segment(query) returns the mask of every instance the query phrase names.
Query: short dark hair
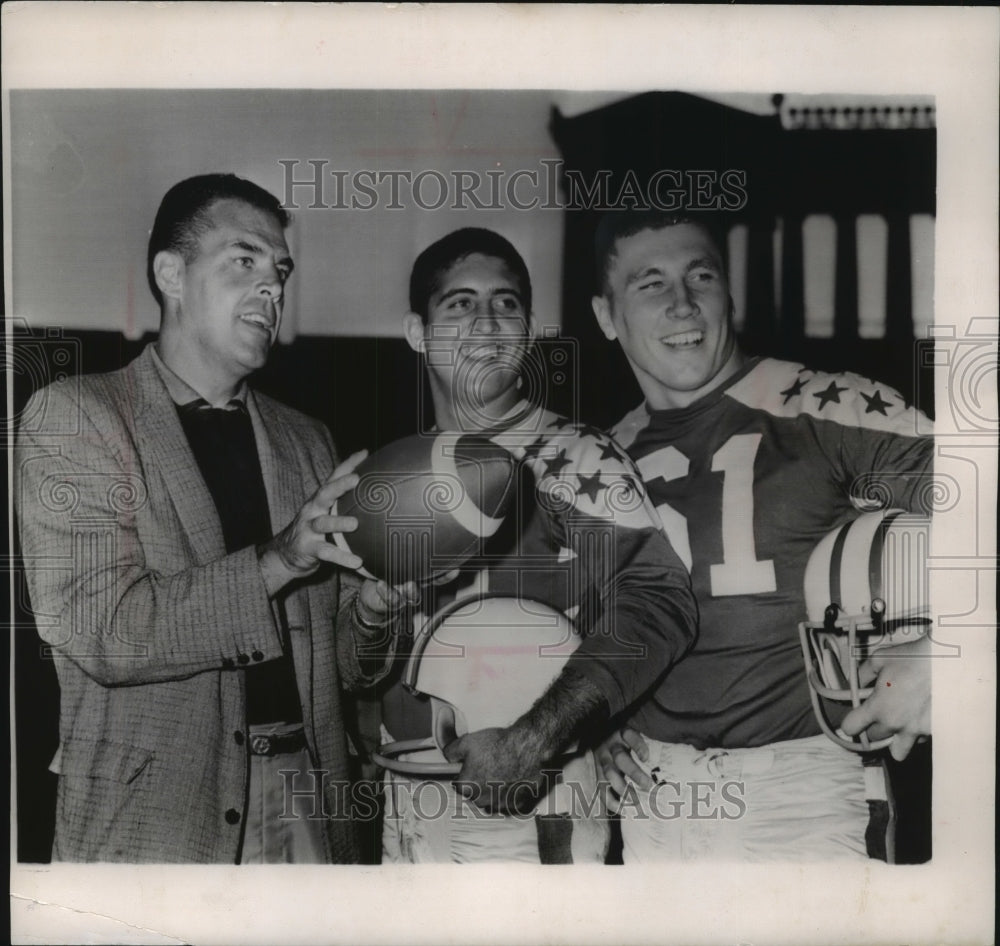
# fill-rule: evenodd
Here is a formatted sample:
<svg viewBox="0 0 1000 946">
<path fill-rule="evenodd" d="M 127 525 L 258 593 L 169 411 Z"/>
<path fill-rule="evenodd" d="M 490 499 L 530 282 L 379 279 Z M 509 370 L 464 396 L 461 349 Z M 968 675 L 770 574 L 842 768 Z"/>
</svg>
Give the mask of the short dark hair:
<svg viewBox="0 0 1000 946">
<path fill-rule="evenodd" d="M 609 295 L 608 276 L 612 263 L 616 257 L 616 245 L 618 241 L 648 230 L 655 231 L 682 224 L 694 224 L 705 230 L 717 249 L 722 260 L 725 265 L 728 228 L 718 216 L 694 211 L 683 211 L 675 213 L 653 210 L 622 210 L 608 213 L 601 218 L 594 236 L 596 271 L 599 291 L 604 295 Z"/>
<path fill-rule="evenodd" d="M 479 254 L 500 259 L 513 273 L 519 284 L 526 314 L 531 312 L 532 294 L 530 277 L 524 260 L 512 244 L 499 234 L 486 228 L 469 228 L 454 231 L 427 247 L 417 258 L 412 267 L 409 288 L 409 309 L 427 322 L 430 296 L 439 288 L 443 275 L 456 263 L 472 254 Z"/>
<path fill-rule="evenodd" d="M 254 183 L 230 173 L 213 173 L 188 178 L 171 187 L 161 201 L 149 239 L 147 255 L 147 281 L 158 304 L 162 305 L 162 295 L 156 283 L 153 264 L 156 254 L 165 250 L 177 252 L 188 262 L 196 257 L 201 236 L 211 228 L 210 209 L 217 202 L 229 199 L 240 200 L 275 217 L 283 229 L 288 226 L 291 217 L 274 196 Z"/>
</svg>

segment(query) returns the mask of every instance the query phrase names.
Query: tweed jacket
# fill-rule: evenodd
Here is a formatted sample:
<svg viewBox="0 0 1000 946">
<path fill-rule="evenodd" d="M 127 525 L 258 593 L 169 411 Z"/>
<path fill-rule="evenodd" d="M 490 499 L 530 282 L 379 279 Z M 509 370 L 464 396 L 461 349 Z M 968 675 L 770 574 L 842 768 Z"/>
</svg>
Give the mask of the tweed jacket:
<svg viewBox="0 0 1000 946">
<path fill-rule="evenodd" d="M 331 863 L 357 861 L 356 828 L 343 811 L 349 769 L 339 689 L 371 684 L 358 665 L 350 607 L 359 584 L 355 575 L 329 567 L 288 587 L 273 603 L 267 596 L 253 547 L 226 555 L 221 524 L 149 348 L 122 370 L 64 380 L 36 393 L 23 412 L 16 453 L 16 502 L 28 588 L 38 631 L 54 661 L 60 686 L 60 768 L 53 859 L 75 861 L 235 863 L 240 854 L 249 772 L 243 666 L 281 654 L 279 622 L 286 621 L 310 753 L 323 781 L 327 833 Z M 253 391 L 248 399 L 274 529 L 285 526 L 336 465 L 333 444 L 323 424 Z"/>
</svg>

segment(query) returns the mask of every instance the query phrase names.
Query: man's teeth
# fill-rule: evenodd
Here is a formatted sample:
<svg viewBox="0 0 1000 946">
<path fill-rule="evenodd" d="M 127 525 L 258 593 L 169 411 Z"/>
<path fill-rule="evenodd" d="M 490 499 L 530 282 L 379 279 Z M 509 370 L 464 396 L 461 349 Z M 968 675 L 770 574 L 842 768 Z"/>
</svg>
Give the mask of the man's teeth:
<svg viewBox="0 0 1000 946">
<path fill-rule="evenodd" d="M 271 323 L 266 318 L 261 315 L 255 314 L 246 314 L 239 317 L 244 321 L 260 326 L 270 331 L 272 327 Z"/>
<path fill-rule="evenodd" d="M 689 332 L 681 333 L 662 339 L 663 343 L 671 347 L 682 347 L 697 344 L 703 340 L 704 336 L 703 332 L 699 331 L 691 331 Z"/>
</svg>

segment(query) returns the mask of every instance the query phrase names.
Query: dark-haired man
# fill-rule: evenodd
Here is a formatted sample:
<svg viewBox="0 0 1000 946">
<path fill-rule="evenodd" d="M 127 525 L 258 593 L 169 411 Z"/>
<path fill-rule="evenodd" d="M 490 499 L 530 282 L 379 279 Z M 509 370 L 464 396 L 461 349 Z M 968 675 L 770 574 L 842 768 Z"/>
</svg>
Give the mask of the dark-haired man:
<svg viewBox="0 0 1000 946">
<path fill-rule="evenodd" d="M 233 175 L 211 174 L 179 182 L 163 198 L 149 241 L 147 277 L 161 308 L 160 338 L 124 369 L 37 391 L 25 414 L 44 419 L 17 441 L 16 494 L 27 580 L 40 634 L 51 649 L 61 689 L 59 772 L 54 859 L 74 861 L 245 863 L 356 861 L 359 849 L 342 803 L 348 771 L 338 686 L 368 685 L 383 669 L 360 645 L 381 635 L 408 593 L 358 579 L 351 571 L 361 562 L 326 539 L 329 533 L 351 531 L 357 521 L 328 514 L 334 501 L 355 483 L 356 455 L 338 467 L 330 436 L 321 424 L 248 388 L 247 376 L 264 365 L 276 337 L 292 263 L 284 235 L 288 217 L 271 194 Z"/>
<path fill-rule="evenodd" d="M 487 229 L 467 228 L 450 233 L 420 253 L 411 271 L 409 312 L 403 322 L 409 345 L 422 355 L 430 383 L 437 430 L 483 434 L 517 458 L 522 476 L 514 512 L 466 567 L 438 587 L 425 591 L 426 613 L 433 618 L 450 603 L 495 594 L 522 601 L 528 613 L 540 603 L 568 615 L 584 639 L 550 690 L 510 730 L 482 729 L 443 747 L 448 758 L 465 763 L 458 782 L 482 809 L 507 810 L 487 818 L 451 789 L 392 774 L 388 777 L 383 852 L 384 861 L 443 861 L 604 862 L 608 823 L 601 817 L 595 767 L 588 751 L 608 717 L 633 701 L 689 649 L 694 635 L 695 616 L 687 575 L 663 534 L 629 461 L 604 434 L 548 411 L 527 380 L 541 373 L 528 370 L 535 330 L 529 273 L 521 256 L 505 238 Z M 386 738 L 409 741 L 431 733 L 431 708 L 397 683 L 386 691 L 381 705 Z M 533 785 L 526 804 L 502 791 L 493 796 L 492 779 L 525 779 Z M 491 690 L 491 667 L 477 664 L 473 672 L 486 697 L 502 703 L 505 693 Z M 541 786 L 540 771 L 546 764 L 559 771 L 556 785 Z M 581 751 L 556 763 L 551 762 L 577 736 Z M 501 634 L 494 643 L 500 651 L 511 645 Z M 526 659 L 541 661 L 536 643 Z M 537 790 L 550 789 L 536 809 Z M 445 759 L 432 749 L 419 757 Z M 453 672 L 469 672 L 458 660 Z"/>
<path fill-rule="evenodd" d="M 846 373 L 831 376 L 783 361 L 744 357 L 736 343 L 728 283 L 718 230 L 702 218 L 636 213 L 609 214 L 598 228 L 598 271 L 602 292 L 592 300 L 597 321 L 607 338 L 620 342 L 646 400 L 615 427 L 612 434 L 636 462 L 669 537 L 690 568 L 700 612 L 697 644 L 631 717 L 629 730 L 603 754 L 604 773 L 622 795 L 625 861 L 718 857 L 739 860 L 810 859 L 866 855 L 867 801 L 878 801 L 878 778 L 867 789 L 861 758 L 822 736 L 812 710 L 796 628 L 806 613 L 802 580 L 809 555 L 826 533 L 856 517 L 873 478 L 888 505 L 918 511 L 932 463 L 933 441 L 916 433 L 928 424 L 889 387 Z M 929 673 L 926 640 L 884 651 L 871 663 L 876 695 L 842 721 L 844 732 L 893 737 L 892 754 L 901 759 L 929 728 Z M 671 818 L 656 817 L 656 802 L 671 784 L 702 786 Z M 885 858 L 884 836 L 868 835 L 871 854 Z"/>
</svg>

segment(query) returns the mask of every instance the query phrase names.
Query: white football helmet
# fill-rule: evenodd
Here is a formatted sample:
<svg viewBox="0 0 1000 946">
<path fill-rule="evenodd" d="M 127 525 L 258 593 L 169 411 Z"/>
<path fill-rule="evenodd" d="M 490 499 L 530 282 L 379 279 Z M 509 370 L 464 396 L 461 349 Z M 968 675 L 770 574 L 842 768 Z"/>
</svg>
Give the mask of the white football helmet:
<svg viewBox="0 0 1000 946">
<path fill-rule="evenodd" d="M 804 588 L 808 620 L 800 623 L 799 630 L 813 708 L 822 731 L 841 746 L 861 753 L 885 748 L 891 740 L 870 741 L 864 733 L 853 739 L 831 725 L 820 698 L 859 705 L 874 691 L 860 685 L 858 666 L 878 648 L 907 642 L 923 636 L 929 624 L 927 561 L 931 518 L 895 509 L 864 514 L 824 536 L 811 555 L 805 571 Z"/>
<path fill-rule="evenodd" d="M 431 697 L 433 735 L 425 739 L 400 741 L 382 745 L 372 758 L 380 765 L 403 775 L 423 777 L 455 777 L 462 765 L 441 760 L 440 750 L 465 733 L 493 727 L 507 727 L 517 720 L 544 693 L 581 641 L 572 623 L 561 612 L 537 600 L 488 593 L 461 598 L 429 619 L 417 636 L 402 680 L 411 692 Z M 434 748 L 438 761 L 417 761 L 398 757 Z"/>
</svg>

